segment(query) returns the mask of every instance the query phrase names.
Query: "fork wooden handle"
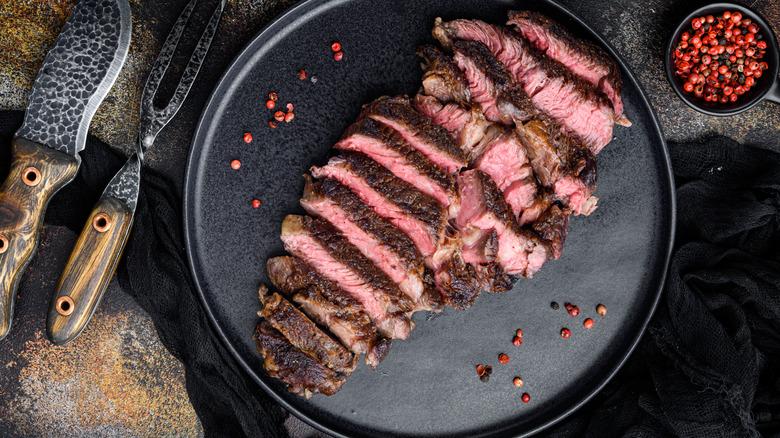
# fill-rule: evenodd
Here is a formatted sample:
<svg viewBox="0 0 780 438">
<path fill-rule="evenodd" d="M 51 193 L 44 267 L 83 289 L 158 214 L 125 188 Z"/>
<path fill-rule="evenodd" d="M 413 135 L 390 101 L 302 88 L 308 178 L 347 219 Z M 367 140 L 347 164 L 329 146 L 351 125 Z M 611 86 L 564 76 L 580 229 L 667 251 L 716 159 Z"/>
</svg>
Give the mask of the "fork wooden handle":
<svg viewBox="0 0 780 438">
<path fill-rule="evenodd" d="M 126 243 L 133 221 L 133 212 L 122 202 L 112 197 L 102 197 L 94 207 L 79 237 L 61 276 L 55 293 L 50 302 L 47 320 L 47 336 L 55 345 L 64 345 L 76 338 L 85 328 L 96 310 L 113 275 Z"/>
</svg>

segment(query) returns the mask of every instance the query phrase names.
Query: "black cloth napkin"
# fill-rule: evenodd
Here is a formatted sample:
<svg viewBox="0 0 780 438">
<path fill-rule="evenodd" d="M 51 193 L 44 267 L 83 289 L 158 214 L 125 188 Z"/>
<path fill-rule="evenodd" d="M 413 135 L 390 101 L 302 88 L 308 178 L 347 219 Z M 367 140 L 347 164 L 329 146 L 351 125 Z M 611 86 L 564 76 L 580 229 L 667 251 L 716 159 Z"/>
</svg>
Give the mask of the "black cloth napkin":
<svg viewBox="0 0 780 438">
<path fill-rule="evenodd" d="M 672 436 L 693 437 L 780 437 L 780 155 L 716 137 L 704 144 L 670 145 L 678 196 L 678 225 L 676 245 L 662 301 L 639 347 L 614 379 L 590 403 L 539 436 L 638 437 Z M 242 372 L 215 335 L 196 296 L 186 261 L 181 228 L 181 196 L 164 176 L 146 170 L 134 230 L 117 273 L 121 286 L 151 315 L 163 344 L 185 364 L 188 392 L 208 436 L 285 436 L 282 424 L 287 415 Z M 77 232 L 106 183 L 124 161 L 102 143 L 90 137 L 79 177 L 52 200 L 45 222 L 65 226 Z M 7 171 L 9 137 L 21 123 L 21 113 L 0 112 L 0 177 Z"/>
<path fill-rule="evenodd" d="M 260 436 L 267 437 L 288 436 L 283 423 L 288 414 L 243 372 L 220 341 L 211 326 L 195 292 L 186 260 L 181 222 L 181 194 L 173 190 L 174 184 L 163 175 L 145 168 L 134 226 L 121 262 L 116 272 L 120 285 L 152 318 L 162 344 L 184 364 L 188 394 L 207 436 L 220 437 Z M 126 158 L 120 156 L 91 135 L 82 156 L 82 166 L 76 179 L 57 194 L 50 203 L 45 218 L 45 224 L 67 227 L 79 234 L 90 211 L 115 172 L 123 165 Z M 10 140 L 22 122 L 22 112 L 0 111 L 0 177 L 4 180 L 10 164 Z M 53 278 L 59 277 L 60 272 L 51 272 Z"/>
</svg>

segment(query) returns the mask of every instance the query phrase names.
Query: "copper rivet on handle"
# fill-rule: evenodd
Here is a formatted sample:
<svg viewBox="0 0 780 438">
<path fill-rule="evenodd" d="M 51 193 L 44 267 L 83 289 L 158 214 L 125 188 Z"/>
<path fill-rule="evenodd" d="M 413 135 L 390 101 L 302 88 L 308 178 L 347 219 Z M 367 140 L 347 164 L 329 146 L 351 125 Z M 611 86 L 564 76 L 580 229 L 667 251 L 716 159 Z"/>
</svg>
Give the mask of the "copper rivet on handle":
<svg viewBox="0 0 780 438">
<path fill-rule="evenodd" d="M 94 216 L 93 222 L 93 226 L 95 230 L 101 233 L 108 231 L 111 227 L 111 219 L 106 213 L 100 213 Z"/>
<path fill-rule="evenodd" d="M 1 254 L 7 251 L 9 245 L 8 244 L 8 240 L 5 236 L 1 235 L 0 236 L 0 254 Z"/>
<path fill-rule="evenodd" d="M 57 300 L 56 305 L 56 309 L 59 314 L 63 316 L 68 316 L 73 312 L 74 308 L 74 302 L 70 297 L 66 296 L 62 296 Z"/>
<path fill-rule="evenodd" d="M 29 167 L 24 170 L 22 179 L 25 184 L 29 186 L 36 186 L 40 183 L 41 177 L 40 171 L 34 167 Z"/>
</svg>

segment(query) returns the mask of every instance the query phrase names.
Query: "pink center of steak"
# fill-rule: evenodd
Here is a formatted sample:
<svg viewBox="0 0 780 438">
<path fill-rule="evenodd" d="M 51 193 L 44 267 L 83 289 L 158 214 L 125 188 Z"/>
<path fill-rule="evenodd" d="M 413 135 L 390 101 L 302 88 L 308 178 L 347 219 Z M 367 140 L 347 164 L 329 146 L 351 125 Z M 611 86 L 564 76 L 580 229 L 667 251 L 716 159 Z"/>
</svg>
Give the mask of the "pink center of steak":
<svg viewBox="0 0 780 438">
<path fill-rule="evenodd" d="M 611 68 L 616 68 L 616 66 L 608 66 L 598 62 L 594 57 L 592 52 L 601 49 L 590 48 L 591 56 L 572 47 L 568 43 L 551 32 L 534 19 L 526 18 L 519 15 L 526 13 L 522 13 L 512 14 L 508 24 L 514 24 L 517 30 L 536 47 L 545 53 L 551 58 L 563 64 L 575 74 L 592 84 L 606 95 L 613 104 L 615 115 L 620 116 L 623 112 L 623 104 L 622 99 L 613 85 Z M 614 62 L 610 60 L 606 62 Z"/>
<path fill-rule="evenodd" d="M 499 136 L 494 141 L 475 163 L 474 167 L 488 174 L 502 191 L 507 202 L 512 208 L 514 214 L 518 215 L 533 202 L 537 190 L 537 186 L 524 148 L 519 142 L 515 136 L 506 133 Z"/>
<path fill-rule="evenodd" d="M 564 176 L 555 182 L 554 189 L 556 198 L 560 199 L 567 200 L 567 204 L 574 214 L 583 214 L 587 216 L 595 209 L 598 198 L 589 194 L 590 192 L 581 181 L 570 176 Z"/>
<path fill-rule="evenodd" d="M 499 123 L 503 121 L 496 104 L 497 100 L 497 93 L 494 84 L 490 81 L 486 80 L 481 71 L 474 65 L 474 61 L 460 52 L 455 52 L 454 59 L 457 64 L 464 72 L 469 84 L 469 88 L 473 101 L 480 105 L 485 116 L 488 120 Z"/>
<path fill-rule="evenodd" d="M 416 302 L 420 299 L 424 288 L 421 278 L 409 275 L 404 268 L 404 264 L 393 251 L 371 234 L 365 231 L 349 219 L 347 213 L 336 203 L 325 197 L 318 200 L 309 200 L 303 199 L 301 202 L 309 213 L 324 218 L 334 226 L 354 245 L 370 260 L 393 280 L 407 296 Z"/>
<path fill-rule="evenodd" d="M 443 104 L 435 98 L 431 96 L 417 95 L 415 99 L 415 108 L 427 117 L 431 118 L 433 122 L 445 128 L 451 133 L 455 134 L 462 129 L 470 119 L 468 111 L 454 103 Z"/>
<path fill-rule="evenodd" d="M 560 75 L 553 72 L 555 60 L 542 61 L 529 45 L 518 36 L 500 27 L 476 20 L 457 20 L 444 24 L 455 37 L 466 40 L 483 42 L 493 54 L 512 74 L 521 85 L 537 107 L 575 133 L 590 145 L 595 155 L 611 140 L 615 116 L 612 108 L 599 103 L 580 86 L 564 73 L 565 66 L 561 65 L 558 71 Z M 467 73 L 473 98 L 483 105 L 474 94 L 475 90 L 481 90 L 485 85 L 472 88 L 472 76 Z M 487 102 L 486 117 L 492 120 L 494 104 Z M 487 95 L 483 95 L 480 99 L 487 99 Z"/>
<path fill-rule="evenodd" d="M 402 318 L 394 318 L 388 314 L 383 304 L 378 300 L 365 279 L 345 264 L 337 260 L 313 237 L 304 233 L 294 233 L 292 234 L 282 234 L 281 238 L 288 252 L 305 260 L 324 278 L 337 284 L 345 291 L 361 303 L 370 317 L 375 321 L 381 332 L 389 337 L 406 339 L 411 329 Z"/>
<path fill-rule="evenodd" d="M 471 241 L 478 242 L 486 238 L 489 233 L 495 230 L 498 237 L 498 261 L 508 274 L 514 275 L 522 274 L 527 266 L 527 258 L 525 242 L 520 236 L 514 233 L 493 214 L 488 209 L 483 192 L 482 184 L 476 171 L 471 170 L 462 173 L 459 179 L 459 187 L 462 198 L 462 208 L 456 222 L 459 229 L 467 230 L 472 227 L 482 231 L 480 237 L 471 237 Z M 470 260 L 476 257 L 468 250 L 464 257 Z M 472 228 L 471 233 L 476 233 Z"/>
<path fill-rule="evenodd" d="M 411 164 L 407 160 L 400 152 L 387 146 L 378 140 L 358 135 L 353 135 L 341 141 L 334 146 L 338 149 L 351 150 L 365 154 L 389 170 L 396 176 L 412 185 L 424 193 L 436 199 L 445 207 L 449 207 L 453 202 L 448 193 L 438 184 Z"/>
<path fill-rule="evenodd" d="M 375 190 L 361 178 L 350 172 L 345 166 L 332 163 L 320 168 L 314 167 L 311 171 L 316 178 L 328 177 L 336 180 L 348 187 L 379 215 L 387 219 L 410 237 L 424 257 L 434 254 L 437 244 L 434 236 L 427 232 L 425 224 L 406 213 L 397 205 L 388 200 Z"/>
</svg>

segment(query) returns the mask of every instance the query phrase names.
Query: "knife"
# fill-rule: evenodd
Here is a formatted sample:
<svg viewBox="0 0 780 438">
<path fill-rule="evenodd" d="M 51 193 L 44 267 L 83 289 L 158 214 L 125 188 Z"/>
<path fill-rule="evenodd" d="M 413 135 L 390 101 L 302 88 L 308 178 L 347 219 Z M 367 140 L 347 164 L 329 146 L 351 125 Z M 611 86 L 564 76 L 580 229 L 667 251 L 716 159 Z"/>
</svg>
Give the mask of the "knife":
<svg viewBox="0 0 780 438">
<path fill-rule="evenodd" d="M 227 0 L 220 0 L 194 50 L 172 97 L 164 108 L 157 108 L 154 104 L 154 98 L 198 0 L 191 0 L 181 13 L 169 34 L 151 70 L 142 94 L 138 141 L 136 145 L 136 153 L 132 155 L 111 181 L 94 207 L 79 237 L 60 278 L 57 289 L 49 305 L 47 320 L 47 336 L 55 345 L 62 345 L 72 341 L 84 330 L 98 306 L 112 277 L 127 241 L 133 221 L 140 188 L 141 170 L 144 153 L 151 148 L 156 137 L 178 112 L 195 80 L 216 31 Z"/>
<path fill-rule="evenodd" d="M 84 148 L 91 119 L 117 78 L 128 52 L 131 33 L 131 15 L 128 0 L 83 0 L 74 7 L 65 25 L 45 58 L 33 85 L 23 123 L 12 141 L 12 161 L 10 173 L 0 189 L 0 341 L 8 334 L 11 325 L 16 291 L 23 272 L 37 249 L 38 239 L 46 207 L 51 197 L 74 178 L 78 171 L 81 160 L 78 154 Z"/>
</svg>

